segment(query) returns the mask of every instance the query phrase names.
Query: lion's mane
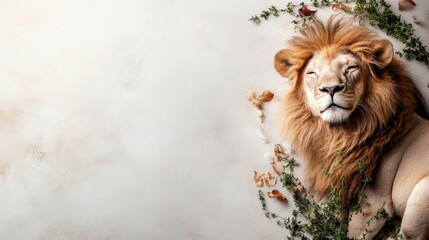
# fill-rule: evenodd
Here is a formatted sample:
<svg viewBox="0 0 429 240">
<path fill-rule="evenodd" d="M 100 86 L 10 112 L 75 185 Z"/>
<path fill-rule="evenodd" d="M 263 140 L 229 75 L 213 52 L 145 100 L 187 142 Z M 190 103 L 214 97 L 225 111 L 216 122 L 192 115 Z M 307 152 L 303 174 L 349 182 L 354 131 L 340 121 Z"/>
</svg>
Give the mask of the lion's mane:
<svg viewBox="0 0 429 240">
<path fill-rule="evenodd" d="M 311 191 L 321 198 L 329 193 L 331 186 L 340 187 L 343 178 L 343 189 L 348 190 L 342 192 L 342 201 L 350 201 L 356 198 L 363 185 L 362 180 L 366 175 L 371 177 L 385 151 L 394 144 L 397 133 L 401 131 L 414 112 L 427 119 L 428 117 L 423 99 L 405 70 L 404 65 L 395 57 L 385 68 L 380 68 L 373 46 L 380 37 L 367 28 L 354 24 L 350 21 L 338 20 L 330 18 L 326 24 L 316 21 L 301 31 L 301 35 L 290 40 L 288 46 L 291 61 L 282 63 L 289 66 L 290 80 L 294 82 L 290 91 L 282 101 L 280 111 L 280 120 L 283 138 L 291 143 L 296 152 L 303 157 L 306 163 L 306 178 Z M 307 62 L 313 54 L 323 49 L 333 55 L 340 51 L 349 51 L 360 59 L 365 67 L 362 71 L 365 83 L 365 93 L 358 108 L 354 111 L 347 122 L 335 125 L 324 122 L 320 118 L 313 115 L 306 104 L 306 98 L 302 83 L 303 71 Z M 333 172 L 329 179 L 322 170 L 324 169 Z M 360 170 L 357 162 L 363 162 L 365 171 Z"/>
</svg>

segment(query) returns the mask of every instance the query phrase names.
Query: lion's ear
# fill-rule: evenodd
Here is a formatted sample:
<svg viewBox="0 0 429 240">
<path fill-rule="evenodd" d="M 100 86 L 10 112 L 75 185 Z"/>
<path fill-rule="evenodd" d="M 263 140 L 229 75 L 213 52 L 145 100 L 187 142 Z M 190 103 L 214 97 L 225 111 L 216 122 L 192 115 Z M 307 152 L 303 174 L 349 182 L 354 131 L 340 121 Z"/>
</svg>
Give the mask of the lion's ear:
<svg viewBox="0 0 429 240">
<path fill-rule="evenodd" d="M 292 62 L 291 55 L 291 51 L 288 49 L 283 49 L 276 54 L 274 58 L 274 65 L 277 72 L 282 76 L 289 79 L 293 78 L 292 73 L 293 73 L 292 69 L 294 64 Z"/>
<path fill-rule="evenodd" d="M 380 68 L 383 68 L 387 66 L 392 60 L 394 55 L 394 51 L 393 46 L 391 42 L 385 39 L 381 39 L 383 40 L 377 40 L 372 43 L 371 46 L 373 50 L 373 56 L 374 60 Z"/>
</svg>

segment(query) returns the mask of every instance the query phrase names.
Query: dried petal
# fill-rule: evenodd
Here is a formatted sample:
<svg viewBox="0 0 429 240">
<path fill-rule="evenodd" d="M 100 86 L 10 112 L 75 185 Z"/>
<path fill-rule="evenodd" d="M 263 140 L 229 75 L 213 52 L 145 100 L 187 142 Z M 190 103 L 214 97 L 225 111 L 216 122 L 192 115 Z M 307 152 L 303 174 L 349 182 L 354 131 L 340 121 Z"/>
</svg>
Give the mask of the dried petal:
<svg viewBox="0 0 429 240">
<path fill-rule="evenodd" d="M 414 0 L 399 0 L 398 2 L 399 10 L 401 11 L 408 10 L 414 7 L 415 6 L 416 6 L 415 2 L 412 1 Z"/>
<path fill-rule="evenodd" d="M 298 10 L 299 16 L 302 17 L 308 16 L 312 16 L 316 14 L 317 10 L 311 11 L 313 10 L 308 9 L 307 6 L 303 5 L 305 6 L 303 6 L 299 9 Z"/>
<path fill-rule="evenodd" d="M 268 197 L 272 198 L 276 198 L 278 200 L 286 200 L 286 197 L 281 193 L 277 190 L 272 190 L 271 192 L 267 192 Z"/>
<path fill-rule="evenodd" d="M 258 109 L 257 111 L 258 117 L 261 123 L 263 123 L 265 118 L 264 112 L 262 110 Z"/>
<path fill-rule="evenodd" d="M 261 175 L 264 177 L 271 178 L 272 177 L 270 172 L 265 172 Z"/>
<path fill-rule="evenodd" d="M 273 99 L 274 95 L 273 93 L 267 90 L 266 90 L 257 98 L 262 102 L 269 102 Z"/>
<path fill-rule="evenodd" d="M 266 134 L 262 125 L 262 122 L 258 128 L 258 133 L 260 138 L 263 142 L 267 144 L 271 142 L 270 141 L 266 135 Z"/>
<path fill-rule="evenodd" d="M 279 144 L 276 144 L 274 147 L 274 151 L 276 154 L 280 153 L 284 153 L 283 147 Z"/>
<path fill-rule="evenodd" d="M 293 190 L 296 192 L 302 192 L 304 189 L 302 185 L 298 185 L 294 187 L 293 186 Z"/>
<path fill-rule="evenodd" d="M 253 178 L 255 183 L 257 187 L 262 187 L 263 185 L 263 179 L 262 175 L 261 175 L 256 171 L 254 171 L 254 173 Z"/>
<path fill-rule="evenodd" d="M 285 153 L 283 148 L 280 144 L 276 144 L 274 147 L 274 152 L 275 156 L 277 159 L 277 161 L 287 161 L 289 156 Z"/>
<path fill-rule="evenodd" d="M 417 19 L 415 15 L 412 15 L 412 17 L 413 21 L 412 19 L 413 23 L 417 24 L 417 25 L 421 23 L 417 20 Z"/>
<path fill-rule="evenodd" d="M 274 177 L 270 178 L 266 178 L 266 183 L 268 186 L 272 186 L 276 185 L 277 181 L 277 177 Z"/>
<path fill-rule="evenodd" d="M 256 108 L 258 116 L 259 124 L 258 128 L 260 137 L 264 142 L 264 143 L 268 143 L 270 142 L 268 138 L 267 138 L 263 128 L 263 124 L 265 119 L 265 115 L 263 111 L 263 103 L 271 101 L 273 98 L 274 94 L 269 91 L 265 90 L 261 95 L 257 97 L 255 91 L 249 91 L 247 97 L 248 100 L 254 108 Z"/>
<path fill-rule="evenodd" d="M 351 7 L 349 7 L 345 5 L 341 2 L 339 3 L 332 3 L 332 9 L 340 9 L 347 13 L 351 13 L 353 12 Z"/>
<path fill-rule="evenodd" d="M 264 159 L 265 159 L 271 164 L 275 164 L 275 158 L 271 155 L 269 153 L 265 153 L 264 155 Z"/>
<path fill-rule="evenodd" d="M 272 176 L 270 172 L 266 172 L 262 174 L 262 178 L 263 178 L 265 183 L 268 187 L 276 185 L 277 181 L 277 177 L 273 176 Z"/>
<path fill-rule="evenodd" d="M 282 172 L 278 167 L 277 165 L 273 164 L 272 166 L 274 173 L 278 174 L 276 175 L 281 175 L 281 171 Z"/>
<path fill-rule="evenodd" d="M 256 95 L 255 91 L 249 91 L 247 97 L 248 100 L 252 105 L 254 107 L 257 109 L 261 109 L 262 107 L 262 102 L 258 100 L 257 96 Z"/>
</svg>

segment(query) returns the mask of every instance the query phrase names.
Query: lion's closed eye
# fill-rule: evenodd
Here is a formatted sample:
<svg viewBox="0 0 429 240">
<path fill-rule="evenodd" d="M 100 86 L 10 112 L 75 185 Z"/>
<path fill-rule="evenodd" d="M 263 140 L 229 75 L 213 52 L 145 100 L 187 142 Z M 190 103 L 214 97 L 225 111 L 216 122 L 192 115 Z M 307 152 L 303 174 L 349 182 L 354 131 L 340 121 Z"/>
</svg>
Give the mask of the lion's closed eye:
<svg viewBox="0 0 429 240">
<path fill-rule="evenodd" d="M 314 71 L 310 71 L 306 73 L 307 76 L 312 77 L 316 77 L 317 75 L 318 74 Z"/>
<path fill-rule="evenodd" d="M 357 65 L 351 65 L 346 68 L 346 73 L 349 73 L 359 69 L 359 66 Z"/>
</svg>

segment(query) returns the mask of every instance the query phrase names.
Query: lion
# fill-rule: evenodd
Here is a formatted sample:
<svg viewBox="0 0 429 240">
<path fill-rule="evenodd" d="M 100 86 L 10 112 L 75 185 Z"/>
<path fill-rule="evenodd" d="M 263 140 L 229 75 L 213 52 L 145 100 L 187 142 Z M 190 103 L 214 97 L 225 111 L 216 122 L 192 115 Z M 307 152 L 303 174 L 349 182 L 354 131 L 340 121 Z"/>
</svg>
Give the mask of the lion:
<svg viewBox="0 0 429 240">
<path fill-rule="evenodd" d="M 296 153 L 304 159 L 306 188 L 317 199 L 325 199 L 331 186 L 340 187 L 343 180 L 347 187 L 341 196 L 344 202 L 353 202 L 362 188 L 367 198 L 361 213 L 353 213 L 348 229 L 348 237 L 356 239 L 373 239 L 386 222 L 385 218 L 373 219 L 368 222 L 380 209 L 384 209 L 390 217 L 402 218 L 400 232 L 405 239 L 429 239 L 429 120 L 424 99 L 417 89 L 401 61 L 395 56 L 392 44 L 367 28 L 356 24 L 351 20 L 331 18 L 324 24 L 317 20 L 301 30 L 301 34 L 292 38 L 287 47 L 276 54 L 274 60 L 275 70 L 291 82 L 291 88 L 282 101 L 280 108 L 280 120 L 282 138 L 291 144 Z M 373 179 L 364 185 L 361 180 L 367 175 Z M 322 169 L 333 172 L 329 179 Z M 358 166 L 363 163 L 363 168 Z"/>
</svg>

